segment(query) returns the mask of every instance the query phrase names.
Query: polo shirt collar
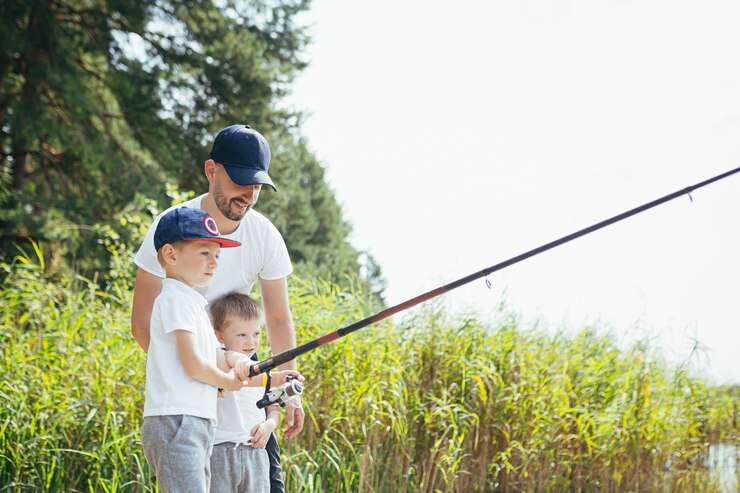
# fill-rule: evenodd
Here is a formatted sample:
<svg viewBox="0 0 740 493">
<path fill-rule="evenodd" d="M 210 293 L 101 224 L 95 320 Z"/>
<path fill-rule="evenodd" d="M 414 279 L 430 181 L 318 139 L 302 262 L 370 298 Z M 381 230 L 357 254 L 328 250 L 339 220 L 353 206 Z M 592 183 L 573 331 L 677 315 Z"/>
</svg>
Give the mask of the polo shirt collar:
<svg viewBox="0 0 740 493">
<path fill-rule="evenodd" d="M 206 298 L 193 288 L 178 280 L 173 278 L 165 278 L 163 281 L 163 291 L 166 290 L 176 292 L 188 297 L 192 300 L 192 302 L 204 307 L 208 304 Z"/>
</svg>

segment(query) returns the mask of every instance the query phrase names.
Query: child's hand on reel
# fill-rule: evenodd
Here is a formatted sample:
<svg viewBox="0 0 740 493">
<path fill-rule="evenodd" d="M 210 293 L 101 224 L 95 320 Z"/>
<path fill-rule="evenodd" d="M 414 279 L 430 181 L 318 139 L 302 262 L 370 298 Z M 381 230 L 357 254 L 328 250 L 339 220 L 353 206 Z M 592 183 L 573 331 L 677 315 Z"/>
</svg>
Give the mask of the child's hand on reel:
<svg viewBox="0 0 740 493">
<path fill-rule="evenodd" d="M 276 371 L 274 370 L 270 372 L 271 381 L 271 385 L 276 387 L 281 385 L 288 381 L 293 380 L 297 380 L 300 382 L 304 382 L 304 378 L 298 371 L 294 370 L 282 370 Z"/>
</svg>

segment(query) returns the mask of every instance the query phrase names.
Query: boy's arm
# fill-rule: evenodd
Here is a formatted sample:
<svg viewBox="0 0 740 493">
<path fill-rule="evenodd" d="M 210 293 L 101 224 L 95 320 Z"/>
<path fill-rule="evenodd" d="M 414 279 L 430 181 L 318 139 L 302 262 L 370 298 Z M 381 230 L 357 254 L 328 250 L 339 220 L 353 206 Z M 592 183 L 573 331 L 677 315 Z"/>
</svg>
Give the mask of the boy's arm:
<svg viewBox="0 0 740 493">
<path fill-rule="evenodd" d="M 234 351 L 226 350 L 219 360 L 219 367 L 226 371 L 233 369 L 238 376 L 244 383 L 245 386 L 254 387 L 265 386 L 267 377 L 265 373 L 253 377 L 249 377 L 249 370 L 256 362 L 242 353 Z M 296 378 L 303 382 L 304 378 L 299 372 L 292 370 L 273 370 L 271 373 L 272 385 L 276 386 L 281 385 L 286 382 L 288 378 Z"/>
<path fill-rule="evenodd" d="M 241 362 L 248 362 L 252 360 L 249 357 L 242 353 L 226 349 L 222 352 L 224 356 L 224 363 L 227 369 L 235 368 Z M 247 366 L 248 371 L 249 366 Z"/>
<path fill-rule="evenodd" d="M 228 350 L 223 351 L 219 351 L 219 367 L 225 371 L 233 369 L 235 373 L 243 383 L 244 386 L 253 387 L 258 387 L 265 386 L 266 382 L 266 376 L 259 375 L 254 377 L 249 377 L 249 368 L 256 363 L 244 354 L 239 352 Z"/>
<path fill-rule="evenodd" d="M 197 341 L 193 333 L 185 330 L 174 330 L 178 354 L 182 363 L 186 373 L 189 377 L 212 386 L 229 390 L 239 390 L 243 385 L 241 381 L 234 371 L 226 373 L 217 367 L 201 358 L 197 350 Z"/>
</svg>

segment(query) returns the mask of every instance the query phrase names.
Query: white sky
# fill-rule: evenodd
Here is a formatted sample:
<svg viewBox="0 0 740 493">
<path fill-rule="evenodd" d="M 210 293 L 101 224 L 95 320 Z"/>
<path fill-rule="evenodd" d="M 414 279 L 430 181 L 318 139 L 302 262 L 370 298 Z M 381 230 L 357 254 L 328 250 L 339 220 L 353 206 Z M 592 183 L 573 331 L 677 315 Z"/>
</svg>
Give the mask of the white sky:
<svg viewBox="0 0 740 493">
<path fill-rule="evenodd" d="M 311 65 L 298 82 L 289 103 L 312 114 L 302 129 L 312 149 L 327 167 L 328 178 L 354 227 L 353 243 L 376 257 L 388 281 L 387 303 L 394 304 L 635 206 L 740 165 L 740 3 L 733 1 L 584 0 L 580 1 L 345 1 L 315 0 L 310 16 L 314 41 L 308 53 Z M 543 327 L 572 329 L 595 323 L 626 341 L 650 335 L 668 358 L 678 363 L 687 357 L 694 336 L 707 348 L 703 356 L 692 363 L 714 382 L 740 382 L 740 227 L 740 175 L 693 193 L 694 203 L 683 198 L 492 275 L 493 289 L 488 291 L 482 279 L 445 296 L 445 302 L 455 311 L 472 309 L 488 317 L 502 299 L 528 323 L 540 320 Z"/>
</svg>

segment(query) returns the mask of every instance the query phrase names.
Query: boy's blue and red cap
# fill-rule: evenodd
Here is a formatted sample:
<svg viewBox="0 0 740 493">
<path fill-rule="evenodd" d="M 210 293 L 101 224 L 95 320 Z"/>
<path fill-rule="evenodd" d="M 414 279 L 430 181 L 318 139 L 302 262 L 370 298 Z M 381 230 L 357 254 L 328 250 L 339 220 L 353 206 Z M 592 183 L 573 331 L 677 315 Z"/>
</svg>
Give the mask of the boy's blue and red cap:
<svg viewBox="0 0 740 493">
<path fill-rule="evenodd" d="M 242 244 L 237 241 L 221 237 L 215 220 L 203 210 L 184 207 L 179 207 L 168 212 L 161 217 L 154 234 L 154 247 L 157 252 L 164 244 L 187 240 L 202 240 L 215 242 L 224 248 L 238 247 Z"/>
<path fill-rule="evenodd" d="M 263 184 L 272 187 L 276 192 L 276 188 L 268 173 L 271 154 L 269 146 L 265 138 L 258 132 L 247 125 L 234 124 L 220 130 L 215 139 L 210 154 L 210 158 L 223 166 L 233 182 L 241 186 L 257 184 Z"/>
</svg>

